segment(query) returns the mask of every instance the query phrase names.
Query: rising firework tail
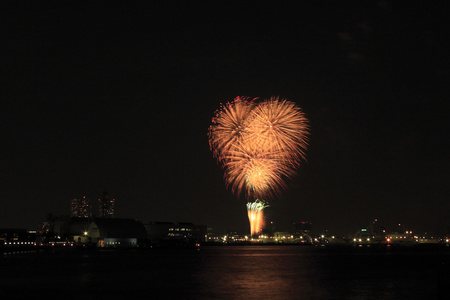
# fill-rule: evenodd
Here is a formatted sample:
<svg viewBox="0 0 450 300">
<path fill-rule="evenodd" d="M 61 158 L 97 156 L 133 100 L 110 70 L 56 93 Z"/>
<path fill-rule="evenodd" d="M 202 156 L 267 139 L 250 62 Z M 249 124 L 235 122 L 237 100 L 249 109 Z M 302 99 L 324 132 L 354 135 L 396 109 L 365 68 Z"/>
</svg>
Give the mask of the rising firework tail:
<svg viewBox="0 0 450 300">
<path fill-rule="evenodd" d="M 247 205 L 248 218 L 249 218 L 251 236 L 252 236 L 262 231 L 262 229 L 264 226 L 264 217 L 263 212 L 264 208 L 268 207 L 270 205 L 268 205 L 264 202 L 257 199 L 253 202 L 248 202 Z"/>
</svg>

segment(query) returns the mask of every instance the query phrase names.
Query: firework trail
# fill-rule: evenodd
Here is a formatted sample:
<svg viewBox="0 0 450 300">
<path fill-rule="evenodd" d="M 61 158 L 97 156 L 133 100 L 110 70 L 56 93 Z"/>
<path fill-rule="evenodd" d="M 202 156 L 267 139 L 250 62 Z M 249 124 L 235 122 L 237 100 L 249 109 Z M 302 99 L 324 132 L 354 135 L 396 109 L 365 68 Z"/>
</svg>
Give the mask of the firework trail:
<svg viewBox="0 0 450 300">
<path fill-rule="evenodd" d="M 253 202 L 248 202 L 247 205 L 248 216 L 250 224 L 251 234 L 252 236 L 260 232 L 264 226 L 264 222 L 263 211 L 264 208 L 268 207 L 268 205 L 261 201 L 260 202 L 258 199 Z"/>
<path fill-rule="evenodd" d="M 295 170 L 305 158 L 305 153 L 308 143 L 309 123 L 301 109 L 292 102 L 273 97 L 258 104 L 256 102 L 257 98 L 253 99 L 246 97 L 236 97 L 233 102 L 228 102 L 215 112 L 208 134 L 210 147 L 219 164 L 225 169 L 224 178 L 227 186 L 239 198 L 243 193 L 248 202 L 247 206 L 252 230 L 252 234 L 262 226 L 252 224 L 251 217 L 261 219 L 264 207 L 259 200 L 252 202 L 252 199 L 263 199 L 272 198 L 280 194 L 281 190 L 286 189 L 285 179 L 291 178 L 295 174 Z M 256 213 L 253 204 L 260 208 Z"/>
</svg>

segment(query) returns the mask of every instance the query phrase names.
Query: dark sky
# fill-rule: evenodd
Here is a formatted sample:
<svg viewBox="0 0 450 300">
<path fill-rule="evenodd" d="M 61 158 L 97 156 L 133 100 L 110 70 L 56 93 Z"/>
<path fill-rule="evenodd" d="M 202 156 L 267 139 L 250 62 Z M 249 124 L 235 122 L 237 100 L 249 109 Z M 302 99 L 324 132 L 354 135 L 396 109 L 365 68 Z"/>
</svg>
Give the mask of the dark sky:
<svg viewBox="0 0 450 300">
<path fill-rule="evenodd" d="M 117 216 L 136 218 L 143 221 L 183 221 L 205 224 L 218 230 L 249 231 L 244 200 L 236 198 L 225 188 L 223 174 L 209 150 L 207 130 L 214 112 L 220 104 L 240 95 L 264 98 L 277 95 L 295 102 L 303 109 L 311 123 L 310 147 L 307 152 L 308 161 L 302 165 L 281 197 L 272 201 L 266 215 L 283 229 L 296 221 L 309 220 L 317 232 L 324 229 L 343 234 L 354 232 L 376 218 L 389 229 L 399 222 L 416 231 L 442 232 L 450 227 L 448 106 L 449 84 L 448 26 L 444 26 L 446 14 L 440 3 L 401 1 L 303 1 L 295 6 L 283 5 L 281 1 L 237 2 L 160 1 L 168 4 L 151 4 L 147 1 L 17 1 L 7 1 L 2 9 L 0 55 L 1 71 L 0 134 L 0 227 L 35 228 L 48 212 L 58 215 L 69 213 L 69 199 L 84 195 L 96 202 L 105 188 L 116 201 Z"/>
</svg>

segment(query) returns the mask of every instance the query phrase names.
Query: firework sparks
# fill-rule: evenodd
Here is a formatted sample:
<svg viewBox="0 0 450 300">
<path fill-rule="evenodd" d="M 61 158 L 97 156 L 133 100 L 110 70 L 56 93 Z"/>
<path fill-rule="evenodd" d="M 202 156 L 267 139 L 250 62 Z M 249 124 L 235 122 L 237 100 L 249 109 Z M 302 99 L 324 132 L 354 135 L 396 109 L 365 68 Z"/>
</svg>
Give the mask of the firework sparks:
<svg viewBox="0 0 450 300">
<path fill-rule="evenodd" d="M 268 207 L 268 205 L 261 201 L 260 202 L 258 199 L 253 202 L 248 202 L 247 205 L 248 219 L 249 217 L 251 236 L 252 236 L 260 232 L 264 226 L 264 222 L 263 209 L 267 207 Z"/>
<path fill-rule="evenodd" d="M 256 99 L 251 99 L 247 97 L 237 97 L 232 101 L 223 106 L 216 112 L 208 132 L 210 147 L 214 155 L 225 170 L 224 176 L 227 187 L 238 197 L 244 194 L 247 199 L 266 199 L 279 195 L 281 190 L 286 188 L 285 179 L 292 177 L 301 160 L 305 160 L 305 151 L 308 144 L 309 124 L 303 112 L 293 102 L 272 98 L 256 105 Z M 263 202 L 257 200 L 247 205 L 252 234 L 259 232 L 264 206 Z M 258 225 L 251 221 L 258 219 Z"/>
<path fill-rule="evenodd" d="M 246 135 L 244 134 L 248 128 L 248 117 L 254 106 L 254 101 L 247 97 L 236 97 L 233 102 L 229 102 L 221 107 L 215 114 L 214 118 L 212 120 L 212 124 L 209 129 L 209 137 L 210 147 L 218 161 L 222 161 L 225 155 L 235 146 L 241 144 Z"/>
<path fill-rule="evenodd" d="M 291 160 L 298 161 L 298 158 L 305 159 L 305 150 L 307 146 L 307 137 L 309 130 L 308 122 L 302 111 L 292 102 L 285 100 L 280 100 L 277 98 L 273 98 L 260 104 L 253 110 L 249 122 L 251 125 L 248 130 L 253 142 L 260 147 L 267 149 L 272 152 L 279 152 L 284 153 L 287 160 Z"/>
<path fill-rule="evenodd" d="M 246 199 L 254 198 L 272 197 L 279 194 L 281 188 L 285 188 L 286 186 L 283 180 L 283 176 L 290 177 L 292 174 L 291 169 L 286 166 L 283 162 L 284 158 L 278 153 L 267 153 L 258 148 L 253 145 L 240 145 L 228 152 L 225 158 L 226 163 L 225 168 L 225 179 L 227 187 L 231 187 L 232 192 L 239 196 L 245 193 Z"/>
</svg>

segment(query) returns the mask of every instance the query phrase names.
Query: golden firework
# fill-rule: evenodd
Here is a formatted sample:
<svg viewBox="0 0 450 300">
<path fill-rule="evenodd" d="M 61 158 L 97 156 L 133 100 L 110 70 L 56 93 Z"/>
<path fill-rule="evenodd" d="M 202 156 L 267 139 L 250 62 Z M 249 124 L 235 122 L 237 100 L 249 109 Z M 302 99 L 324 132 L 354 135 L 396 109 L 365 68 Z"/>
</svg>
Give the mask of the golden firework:
<svg viewBox="0 0 450 300">
<path fill-rule="evenodd" d="M 247 205 L 248 218 L 249 218 L 251 236 L 252 236 L 262 231 L 262 229 L 264 226 L 264 220 L 263 209 L 267 207 L 268 207 L 268 205 L 261 201 L 260 202 L 258 199 L 253 202 L 248 202 Z"/>
<path fill-rule="evenodd" d="M 280 194 L 281 190 L 286 188 L 285 179 L 292 177 L 301 160 L 305 160 L 305 152 L 308 144 L 309 124 L 307 119 L 301 109 L 292 102 L 273 97 L 256 105 L 256 99 L 246 97 L 236 97 L 233 101 L 221 106 L 212 119 L 212 124 L 209 129 L 209 143 L 214 155 L 225 170 L 224 176 L 227 187 L 237 196 L 244 194 L 247 200 L 256 199 L 266 199 Z M 252 234 L 259 232 L 262 226 L 263 218 L 262 210 L 265 206 L 256 200 L 255 204 L 259 208 L 255 210 L 251 201 L 247 205 Z"/>
<path fill-rule="evenodd" d="M 284 178 L 291 178 L 301 159 L 305 159 L 305 152 L 308 142 L 307 138 L 309 131 L 308 121 L 301 109 L 292 102 L 275 98 L 264 101 L 257 105 L 254 100 L 247 97 L 236 97 L 233 101 L 223 105 L 216 113 L 209 130 L 209 137 L 210 147 L 215 156 L 225 169 L 225 182 L 238 197 L 244 190 L 247 197 L 255 197 L 272 196 L 280 193 L 280 189 L 285 188 Z"/>
<path fill-rule="evenodd" d="M 256 198 L 270 198 L 279 194 L 281 188 L 286 187 L 283 177 L 291 177 L 293 174 L 292 169 L 284 163 L 284 156 L 277 152 L 267 152 L 262 149 L 255 146 L 255 144 L 241 143 L 228 152 L 225 158 L 225 181 L 227 186 L 231 188 L 232 192 L 239 196 L 244 193 L 247 199 Z"/>
<path fill-rule="evenodd" d="M 240 144 L 246 135 L 246 131 L 248 128 L 248 117 L 254 107 L 254 101 L 247 97 L 236 97 L 233 101 L 221 106 L 221 109 L 217 110 L 212 120 L 212 124 L 209 129 L 209 138 L 210 148 L 219 162 L 223 160 L 224 156 L 229 151 L 236 145 Z"/>
<path fill-rule="evenodd" d="M 286 160 L 290 163 L 296 163 L 301 159 L 305 159 L 305 152 L 308 142 L 307 136 L 309 132 L 309 126 L 308 121 L 301 109 L 292 102 L 285 100 L 280 100 L 277 98 L 272 98 L 257 106 L 252 112 L 249 121 L 250 125 L 247 130 L 249 138 L 252 142 L 261 147 L 273 152 L 280 152 L 284 154 Z"/>
</svg>

